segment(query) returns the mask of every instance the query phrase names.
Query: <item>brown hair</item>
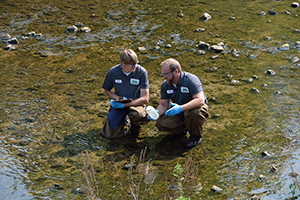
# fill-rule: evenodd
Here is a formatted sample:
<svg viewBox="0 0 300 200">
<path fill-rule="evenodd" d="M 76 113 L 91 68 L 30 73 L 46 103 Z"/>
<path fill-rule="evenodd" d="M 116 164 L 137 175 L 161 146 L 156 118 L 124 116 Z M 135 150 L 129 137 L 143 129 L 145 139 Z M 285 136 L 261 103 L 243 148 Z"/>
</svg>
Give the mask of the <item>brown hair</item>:
<svg viewBox="0 0 300 200">
<path fill-rule="evenodd" d="M 138 62 L 138 58 L 135 52 L 131 49 L 125 49 L 120 55 L 120 62 L 122 62 L 122 61 L 126 64 L 132 64 L 130 63 L 136 64 Z"/>
<path fill-rule="evenodd" d="M 168 58 L 170 59 L 167 59 L 160 64 L 161 68 L 162 67 L 166 65 L 169 66 L 170 70 L 173 71 L 177 69 L 180 73 L 181 71 L 181 67 L 180 63 L 176 60 L 172 58 Z"/>
</svg>

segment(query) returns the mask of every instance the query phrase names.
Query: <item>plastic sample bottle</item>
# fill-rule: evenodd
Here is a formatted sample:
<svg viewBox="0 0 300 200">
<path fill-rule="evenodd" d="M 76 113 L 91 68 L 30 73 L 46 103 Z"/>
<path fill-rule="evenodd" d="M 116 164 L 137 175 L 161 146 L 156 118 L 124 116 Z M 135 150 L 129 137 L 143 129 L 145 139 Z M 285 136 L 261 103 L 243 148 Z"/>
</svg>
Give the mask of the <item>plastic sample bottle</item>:
<svg viewBox="0 0 300 200">
<path fill-rule="evenodd" d="M 155 120 L 158 119 L 159 115 L 153 106 L 147 106 L 146 109 L 147 114 L 153 119 Z"/>
</svg>

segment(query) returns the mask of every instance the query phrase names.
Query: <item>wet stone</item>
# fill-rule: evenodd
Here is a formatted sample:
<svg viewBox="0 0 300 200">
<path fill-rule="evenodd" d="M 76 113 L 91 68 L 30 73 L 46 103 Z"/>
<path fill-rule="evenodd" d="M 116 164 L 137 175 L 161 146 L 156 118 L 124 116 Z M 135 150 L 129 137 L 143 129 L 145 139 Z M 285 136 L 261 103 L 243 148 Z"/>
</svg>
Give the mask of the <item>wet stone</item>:
<svg viewBox="0 0 300 200">
<path fill-rule="evenodd" d="M 63 190 L 63 187 L 58 184 L 53 184 L 52 186 L 54 189 Z"/>
<path fill-rule="evenodd" d="M 85 193 L 84 189 L 78 188 L 74 188 L 76 189 L 72 189 L 71 192 L 71 193 L 76 194 L 85 194 Z"/>
<path fill-rule="evenodd" d="M 299 7 L 299 3 L 295 2 L 294 1 L 291 5 L 292 8 L 296 8 Z"/>
<path fill-rule="evenodd" d="M 211 19 L 212 18 L 208 13 L 204 13 L 201 18 L 202 20 L 207 21 Z"/>
<path fill-rule="evenodd" d="M 82 22 L 79 22 L 75 23 L 75 26 L 78 27 L 82 27 L 83 25 L 83 23 Z"/>
<path fill-rule="evenodd" d="M 14 45 L 9 44 L 5 46 L 4 49 L 5 50 L 11 51 L 12 50 L 17 50 L 16 46 Z"/>
<path fill-rule="evenodd" d="M 258 76 L 254 75 L 251 77 L 254 79 L 258 79 Z"/>
<path fill-rule="evenodd" d="M 197 27 L 196 32 L 204 32 L 205 30 L 205 28 L 198 28 Z"/>
<path fill-rule="evenodd" d="M 203 50 L 208 49 L 209 49 L 210 44 L 209 46 L 209 44 L 202 41 L 199 41 L 198 46 L 199 49 L 205 49 Z"/>
<path fill-rule="evenodd" d="M 285 10 L 285 14 L 287 15 L 291 15 L 291 13 L 289 11 Z"/>
<path fill-rule="evenodd" d="M 6 42 L 9 44 L 13 44 L 11 45 L 18 44 L 19 44 L 19 40 L 18 42 L 17 37 L 16 39 L 15 37 L 10 39 Z"/>
<path fill-rule="evenodd" d="M 264 16 L 267 14 L 263 11 L 258 14 Z"/>
<path fill-rule="evenodd" d="M 171 48 L 172 47 L 171 44 L 168 44 L 164 46 L 167 48 Z"/>
<path fill-rule="evenodd" d="M 275 171 L 276 173 L 277 169 L 275 165 L 272 165 L 270 169 L 270 171 L 274 173 Z"/>
<path fill-rule="evenodd" d="M 260 91 L 258 89 L 254 88 L 252 88 L 251 91 L 253 91 L 255 93 L 260 93 Z"/>
<path fill-rule="evenodd" d="M 211 189 L 211 191 L 218 193 L 221 193 L 222 191 L 222 189 L 221 188 L 214 185 Z"/>
<path fill-rule="evenodd" d="M 67 32 L 77 32 L 78 28 L 74 25 L 72 26 L 67 27 Z"/>
<path fill-rule="evenodd" d="M 91 32 L 91 29 L 88 27 L 84 27 L 80 28 L 78 32 L 81 33 L 86 33 Z"/>
<path fill-rule="evenodd" d="M 210 48 L 211 51 L 215 53 L 222 53 L 224 50 L 223 46 L 219 45 L 212 45 Z"/>
<path fill-rule="evenodd" d="M 274 76 L 276 74 L 275 71 L 271 70 L 269 70 L 266 72 L 270 75 Z"/>
<path fill-rule="evenodd" d="M 277 15 L 277 12 L 273 10 L 270 10 L 269 13 L 271 15 Z"/>
<path fill-rule="evenodd" d="M 251 197 L 251 200 L 260 200 L 260 199 L 257 195 L 253 195 L 255 196 Z"/>
<path fill-rule="evenodd" d="M 24 36 L 33 37 L 37 34 L 36 33 L 35 31 L 31 31 L 31 32 L 24 34 L 26 35 Z"/>
</svg>

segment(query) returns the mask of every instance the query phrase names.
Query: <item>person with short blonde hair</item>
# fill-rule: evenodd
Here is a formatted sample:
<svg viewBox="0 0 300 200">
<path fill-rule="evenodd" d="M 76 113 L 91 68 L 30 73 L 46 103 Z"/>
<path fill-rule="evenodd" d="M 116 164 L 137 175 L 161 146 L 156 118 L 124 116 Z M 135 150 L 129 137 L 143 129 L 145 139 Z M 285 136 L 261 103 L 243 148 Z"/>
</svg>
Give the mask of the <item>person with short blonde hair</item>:
<svg viewBox="0 0 300 200">
<path fill-rule="evenodd" d="M 149 100 L 149 83 L 147 70 L 138 64 L 138 58 L 135 52 L 130 49 L 125 49 L 120 55 L 120 63 L 109 70 L 105 78 L 102 88 L 104 89 L 104 93 L 111 99 L 110 104 L 111 106 L 103 127 L 99 133 L 104 137 L 110 139 L 119 138 L 125 136 L 129 132 L 136 137 L 139 135 L 141 126 L 139 125 L 148 123 L 145 107 Z"/>
</svg>

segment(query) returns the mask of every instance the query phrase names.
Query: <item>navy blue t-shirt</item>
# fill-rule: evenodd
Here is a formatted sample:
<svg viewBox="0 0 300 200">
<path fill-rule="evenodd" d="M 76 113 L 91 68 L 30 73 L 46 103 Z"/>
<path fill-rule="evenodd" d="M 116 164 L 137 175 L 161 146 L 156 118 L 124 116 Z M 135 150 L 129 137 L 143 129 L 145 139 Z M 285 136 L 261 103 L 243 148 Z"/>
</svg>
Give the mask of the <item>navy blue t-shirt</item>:
<svg viewBox="0 0 300 200">
<path fill-rule="evenodd" d="M 169 86 L 166 80 L 162 83 L 161 88 L 161 99 L 168 100 L 166 99 L 170 99 L 175 103 L 181 105 L 185 104 L 192 100 L 194 95 L 204 90 L 203 89 L 200 79 L 197 76 L 187 72 L 181 71 L 181 73 L 179 81 L 176 85 L 176 88 L 173 84 Z M 208 104 L 208 103 L 206 98 L 204 94 L 205 99 L 205 103 Z"/>
<path fill-rule="evenodd" d="M 106 90 L 110 90 L 115 89 L 115 93 L 120 96 L 133 99 L 133 100 L 138 98 L 141 97 L 140 89 L 148 89 L 149 87 L 149 83 L 147 70 L 140 65 L 137 65 L 136 70 L 128 75 L 128 76 L 123 72 L 121 68 L 121 64 L 120 64 L 111 68 L 108 72 L 104 81 L 102 88 Z"/>
</svg>

